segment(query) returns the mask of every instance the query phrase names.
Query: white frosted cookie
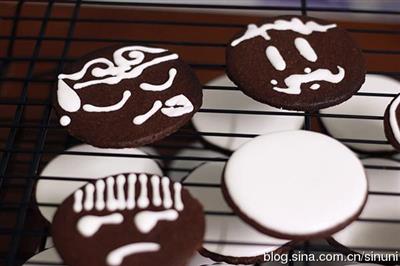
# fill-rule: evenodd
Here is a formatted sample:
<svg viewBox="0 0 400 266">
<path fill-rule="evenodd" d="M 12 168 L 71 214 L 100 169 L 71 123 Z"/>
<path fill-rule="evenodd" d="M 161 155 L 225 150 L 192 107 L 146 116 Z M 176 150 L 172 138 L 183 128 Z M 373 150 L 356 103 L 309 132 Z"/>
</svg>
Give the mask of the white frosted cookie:
<svg viewBox="0 0 400 266">
<path fill-rule="evenodd" d="M 74 191 L 85 184 L 87 182 L 74 180 L 80 178 L 96 178 L 120 173 L 135 172 L 143 172 L 153 174 L 162 175 L 162 171 L 156 162 L 152 159 L 135 157 L 121 157 L 115 156 L 115 154 L 136 155 L 147 155 L 139 149 L 128 148 L 124 149 L 104 149 L 98 148 L 85 144 L 70 148 L 66 151 L 71 152 L 104 153 L 109 153 L 109 156 L 80 155 L 70 154 L 63 154 L 56 157 L 49 162 L 40 174 L 41 177 L 61 177 L 68 178 L 68 180 L 44 179 L 40 179 L 36 186 L 36 201 L 39 205 L 39 210 L 46 219 L 51 222 L 57 207 L 55 206 L 42 206 L 48 204 L 59 204 Z"/>
<path fill-rule="evenodd" d="M 168 166 L 169 170 L 167 171 L 167 175 L 172 179 L 176 181 L 180 181 L 181 179 L 185 177 L 192 171 L 202 164 L 215 158 L 218 159 L 223 159 L 227 157 L 227 156 L 219 152 L 205 148 L 202 143 L 196 142 L 191 144 L 186 148 L 179 151 L 175 154 L 173 159 Z M 182 158 L 189 157 L 194 160 L 186 160 Z"/>
<path fill-rule="evenodd" d="M 329 134 L 336 138 L 386 141 L 384 129 L 383 119 L 376 120 L 366 119 L 320 117 Z M 354 115 L 377 116 L 383 117 L 387 107 L 394 97 L 371 96 L 355 95 L 344 103 L 325 109 L 319 110 L 323 114 L 337 114 Z M 392 78 L 381 75 L 368 74 L 364 83 L 359 92 L 364 93 L 377 93 L 396 94 L 400 93 L 400 82 Z M 393 151 L 392 145 L 380 144 L 352 143 L 347 142 L 346 145 L 359 150 L 368 152 L 387 151 Z"/>
<path fill-rule="evenodd" d="M 37 254 L 29 259 L 23 266 L 41 266 L 60 265 L 65 265 L 57 252 L 55 248 L 49 248 Z"/>
<path fill-rule="evenodd" d="M 291 239 L 308 239 L 316 237 L 325 237 L 342 229 L 352 221 L 357 218 L 364 206 L 367 195 L 367 181 L 363 167 L 360 161 L 352 151 L 338 141 L 323 134 L 307 131 L 288 131 L 260 136 L 245 144 L 232 155 L 225 168 L 223 183 L 223 191 L 226 199 L 234 211 L 248 223 L 263 232 L 275 237 Z"/>
<path fill-rule="evenodd" d="M 289 130 L 294 130 L 301 129 L 304 123 L 304 116 L 291 116 L 263 114 L 262 115 L 256 114 L 220 113 L 216 113 L 198 112 L 192 119 L 194 125 L 197 130 L 201 132 L 236 133 L 237 134 L 264 134 L 278 131 Z M 203 101 L 202 108 L 211 109 L 226 109 L 231 110 L 254 111 L 286 112 L 286 111 L 263 104 L 252 99 L 239 90 L 203 90 Z M 202 136 L 206 141 L 221 148 L 232 151 L 236 150 L 240 146 L 252 138 L 239 137 Z M 210 86 L 235 86 L 226 75 L 216 78 L 205 85 Z"/>
<path fill-rule="evenodd" d="M 23 266 L 42 266 L 65 265 L 57 252 L 55 248 L 52 247 L 41 252 L 30 258 Z M 186 266 L 197 266 L 216 265 L 229 266 L 232 264 L 221 263 L 215 262 L 208 258 L 204 257 L 197 253 L 196 253 Z M 236 265 L 239 266 L 241 265 Z"/>
<path fill-rule="evenodd" d="M 333 235 L 334 239 L 343 245 L 353 249 L 365 247 L 373 249 L 385 249 L 400 250 L 400 223 L 395 223 L 372 221 L 355 221 L 345 229 Z M 375 219 L 400 220 L 400 197 L 393 195 L 369 195 L 366 206 L 360 217 L 367 219 Z M 369 190 L 373 192 L 399 193 L 400 189 L 400 170 L 392 169 L 375 169 L 367 168 L 366 171 L 369 182 Z M 362 161 L 364 165 L 375 166 L 379 166 L 400 167 L 400 163 L 392 160 L 377 158 L 369 158 Z"/>
<path fill-rule="evenodd" d="M 289 241 L 270 237 L 257 231 L 235 215 L 216 215 L 208 214 L 206 217 L 206 223 L 205 244 L 203 244 L 203 249 L 202 254 L 218 261 L 222 260 L 226 262 L 236 264 L 241 263 L 245 264 L 262 262 L 264 253 L 274 251 L 280 248 Z M 196 198 L 200 201 L 207 212 L 213 212 L 232 213 L 232 210 L 226 203 L 221 192 L 221 179 L 225 163 L 223 162 L 210 162 L 202 165 L 193 171 L 187 178 L 183 184 L 191 193 Z M 197 186 L 200 184 L 214 185 L 212 187 L 208 186 Z"/>
</svg>

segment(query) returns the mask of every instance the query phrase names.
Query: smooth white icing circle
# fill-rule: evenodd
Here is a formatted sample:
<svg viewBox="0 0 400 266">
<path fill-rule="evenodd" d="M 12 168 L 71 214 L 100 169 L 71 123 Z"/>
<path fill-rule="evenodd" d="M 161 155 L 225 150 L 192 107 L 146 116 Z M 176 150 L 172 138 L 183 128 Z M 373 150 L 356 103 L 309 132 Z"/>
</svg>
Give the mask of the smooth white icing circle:
<svg viewBox="0 0 400 266">
<path fill-rule="evenodd" d="M 37 184 L 36 189 L 36 201 L 39 205 L 39 210 L 46 219 L 51 222 L 56 211 L 56 207 L 45 206 L 41 206 L 40 203 L 47 204 L 61 204 L 63 200 L 67 198 L 74 191 L 86 184 L 86 182 L 72 180 L 76 178 L 98 178 L 121 173 L 138 172 L 142 172 L 159 175 L 162 175 L 162 171 L 158 165 L 154 160 L 145 158 L 106 156 L 62 154 L 56 157 L 49 162 L 39 176 L 71 178 L 67 180 L 62 180 L 40 179 Z M 120 154 L 147 155 L 139 149 L 104 149 L 98 148 L 85 144 L 68 149 L 69 152 L 80 152 L 101 153 Z"/>
<path fill-rule="evenodd" d="M 206 132 L 258 134 L 265 134 L 280 131 L 301 129 L 304 123 L 304 116 L 264 115 L 255 115 L 231 113 L 213 113 L 197 112 L 192 119 L 195 128 L 199 131 Z M 211 109 L 226 109 L 233 110 L 256 111 L 289 112 L 284 110 L 278 109 L 258 102 L 248 97 L 238 90 L 203 90 L 203 103 L 202 108 Z M 201 136 L 207 141 L 214 145 L 231 151 L 235 150 L 241 145 L 250 140 L 252 138 L 225 136 Z M 236 86 L 224 75 L 213 80 L 206 84 L 209 86 Z"/>
<path fill-rule="evenodd" d="M 383 141 L 388 139 L 385 137 L 383 121 L 378 120 L 343 118 L 320 117 L 329 134 L 336 138 L 354 139 L 367 140 L 365 139 Z M 356 95 L 343 103 L 326 109 L 319 110 L 323 114 L 339 114 L 352 115 L 383 116 L 388 105 L 392 101 L 393 97 L 366 96 Z M 396 94 L 400 93 L 400 82 L 392 78 L 381 75 L 367 74 L 366 79 L 359 92 L 381 93 Z M 351 147 L 364 151 L 393 151 L 392 145 L 379 144 L 353 143 L 347 142 L 345 144 Z"/>
<path fill-rule="evenodd" d="M 274 251 L 290 241 L 287 240 L 277 239 L 261 233 L 254 229 L 243 221 L 238 216 L 224 215 L 206 215 L 206 228 L 204 248 L 209 251 L 223 256 L 242 257 L 254 257 L 262 255 L 266 252 Z M 220 187 L 210 187 L 190 186 L 190 184 L 209 184 L 220 185 L 225 162 L 209 162 L 200 166 L 190 174 L 183 184 L 190 191 L 192 195 L 200 201 L 206 211 L 217 212 L 225 212 L 229 213 L 233 211 L 225 202 Z M 244 244 L 232 244 L 235 242 L 241 242 Z"/>
<path fill-rule="evenodd" d="M 233 154 L 226 165 L 224 180 L 228 194 L 236 207 L 246 216 L 261 227 L 282 235 L 301 238 L 307 238 L 328 231 L 332 231 L 341 224 L 351 220 L 361 209 L 364 205 L 367 193 L 367 181 L 363 167 L 361 163 L 354 153 L 341 143 L 323 134 L 306 131 L 288 131 L 260 136 L 245 144 Z"/>
</svg>

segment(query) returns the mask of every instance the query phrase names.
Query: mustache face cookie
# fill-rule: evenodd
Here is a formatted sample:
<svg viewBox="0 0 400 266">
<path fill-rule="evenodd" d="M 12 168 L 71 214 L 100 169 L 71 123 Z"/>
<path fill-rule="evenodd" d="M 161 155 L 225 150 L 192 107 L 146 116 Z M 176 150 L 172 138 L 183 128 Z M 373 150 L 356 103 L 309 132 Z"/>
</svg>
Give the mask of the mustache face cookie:
<svg viewBox="0 0 400 266">
<path fill-rule="evenodd" d="M 189 67 L 180 59 L 178 54 L 170 52 L 165 49 L 133 45 L 107 48 L 93 53 L 65 67 L 62 74 L 58 75 L 58 85 L 54 104 L 61 125 L 67 127 L 70 134 L 87 143 L 99 147 L 109 148 L 134 147 L 156 141 L 176 131 L 189 120 L 200 107 L 202 102 L 202 93 L 201 86 Z"/>
<path fill-rule="evenodd" d="M 254 99 L 278 108 L 303 111 L 312 111 L 338 104 L 346 100 L 356 93 L 363 83 L 365 76 L 365 64 L 361 51 L 347 33 L 335 24 L 318 19 L 302 16 L 283 16 L 268 19 L 261 25 L 250 24 L 246 30 L 235 36 L 228 46 L 226 57 L 228 75 L 239 87 L 243 92 Z"/>
<path fill-rule="evenodd" d="M 193 198 L 179 183 L 171 181 L 168 177 L 143 174 L 122 174 L 91 182 L 74 192 L 59 208 L 54 218 L 52 232 L 54 242 L 57 250 L 67 265 L 102 265 L 106 266 L 133 265 L 149 266 L 154 265 L 177 266 L 184 266 L 189 259 L 202 244 L 205 224 L 203 210 L 199 202 Z"/>
</svg>

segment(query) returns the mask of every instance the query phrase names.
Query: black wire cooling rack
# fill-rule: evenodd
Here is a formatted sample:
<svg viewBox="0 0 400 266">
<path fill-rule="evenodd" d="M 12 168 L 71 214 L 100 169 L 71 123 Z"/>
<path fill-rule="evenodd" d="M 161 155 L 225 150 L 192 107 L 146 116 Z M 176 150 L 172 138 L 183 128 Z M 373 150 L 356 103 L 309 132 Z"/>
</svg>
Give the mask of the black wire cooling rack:
<svg viewBox="0 0 400 266">
<path fill-rule="evenodd" d="M 230 36 L 256 19 L 252 15 L 240 16 L 215 14 L 208 17 L 207 12 L 224 11 L 267 12 L 257 17 L 276 12 L 295 14 L 339 14 L 343 16 L 367 14 L 382 17 L 400 15 L 400 11 L 353 8 L 312 6 L 307 0 L 290 1 L 290 6 L 270 5 L 233 5 L 216 5 L 190 4 L 190 0 L 186 4 L 91 1 L 21 1 L 0 1 L 0 156 L 0 265 L 10 266 L 23 264 L 26 259 L 43 250 L 49 235 L 49 225 L 42 221 L 33 199 L 34 186 L 44 165 L 55 155 L 64 154 L 143 157 L 138 155 L 66 152 L 65 149 L 78 142 L 67 135 L 53 114 L 51 104 L 51 95 L 56 76 L 67 62 L 96 48 L 114 43 L 143 43 L 179 49 L 203 82 L 224 73 L 224 48 Z M 168 162 L 179 160 L 206 162 L 207 161 L 227 161 L 225 156 L 214 158 L 203 156 L 177 156 L 176 152 L 182 149 L 209 149 L 203 146 L 195 147 L 190 144 L 201 136 L 235 137 L 252 138 L 255 134 L 235 134 L 215 132 L 197 132 L 189 125 L 166 140 L 150 146 L 163 152 L 145 157 L 166 161 L 164 169 L 188 174 L 192 169 L 168 167 Z M 77 30 L 85 29 L 88 24 L 96 25 L 96 32 L 100 32 L 109 26 L 150 27 L 171 27 L 175 30 L 184 29 L 179 39 L 170 39 L 158 31 L 150 30 L 150 38 L 131 37 L 114 30 L 103 36 L 77 34 Z M 347 118 L 381 120 L 382 116 L 281 112 L 247 111 L 228 109 L 203 109 L 199 112 L 220 113 L 237 113 L 251 115 L 305 116 L 305 130 L 313 130 L 317 117 Z M 361 27 L 346 27 L 351 33 L 387 37 L 398 41 L 397 45 L 399 49 L 400 23 L 397 27 L 385 28 L 373 27 L 369 22 Z M 324 243 L 304 242 L 294 248 L 306 252 L 350 252 L 344 247 L 334 247 Z M 363 49 L 364 53 L 379 60 L 400 55 L 400 50 L 386 49 Z M 385 75 L 400 79 L 400 69 L 385 63 L 390 67 L 375 69 L 371 67 L 369 73 Z M 384 145 L 388 142 L 368 139 L 339 139 L 345 143 L 366 143 Z M 228 32 L 217 40 L 197 39 L 192 34 L 210 35 L 206 32 L 220 33 Z M 378 219 L 363 219 L 358 221 L 386 223 L 400 223 L 400 220 Z M 110 13 L 139 11 L 149 16 L 110 15 Z M 212 49 L 213 55 L 212 60 L 206 62 L 192 55 L 209 53 Z M 381 165 L 367 165 L 368 168 L 396 171 L 400 168 Z M 363 92 L 359 96 L 393 97 L 393 94 Z M 236 90 L 236 87 L 204 86 L 203 90 Z M 369 195 L 382 195 L 400 198 L 400 192 L 390 193 L 370 191 Z M 231 213 L 212 212 L 206 211 L 206 215 L 231 215 Z M 58 45 L 56 54 L 47 53 L 54 45 Z M 357 247 L 356 250 L 373 250 L 367 247 Z M 176 13 L 182 13 L 182 19 L 176 19 Z M 58 177 L 45 177 L 49 179 L 69 179 Z M 157 15 L 150 16 L 153 8 Z M 195 184 L 206 187 L 210 184 Z"/>
</svg>

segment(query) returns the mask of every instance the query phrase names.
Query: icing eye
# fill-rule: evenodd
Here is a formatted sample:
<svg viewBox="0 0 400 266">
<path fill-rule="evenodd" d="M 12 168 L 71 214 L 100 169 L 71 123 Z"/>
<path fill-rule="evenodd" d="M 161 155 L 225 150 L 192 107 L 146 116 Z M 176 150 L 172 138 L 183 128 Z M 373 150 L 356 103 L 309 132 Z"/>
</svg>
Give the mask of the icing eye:
<svg viewBox="0 0 400 266">
<path fill-rule="evenodd" d="M 118 213 L 113 213 L 113 214 L 102 216 L 87 215 L 80 218 L 77 224 L 77 229 L 80 233 L 82 235 L 85 237 L 91 237 L 97 233 L 100 229 L 103 226 L 109 224 L 120 224 L 122 223 L 124 219 L 122 214 Z"/>
<path fill-rule="evenodd" d="M 178 217 L 179 215 L 177 211 L 173 209 L 168 209 L 170 210 L 158 211 L 142 211 L 136 214 L 134 218 L 134 222 L 136 226 L 141 233 L 146 234 L 148 233 L 156 227 L 159 221 L 175 221 Z"/>
</svg>

